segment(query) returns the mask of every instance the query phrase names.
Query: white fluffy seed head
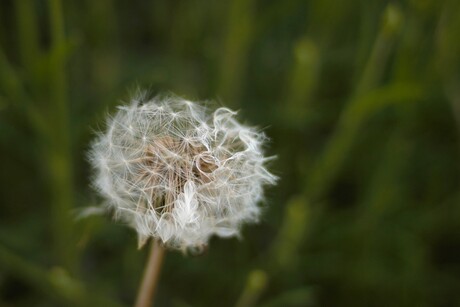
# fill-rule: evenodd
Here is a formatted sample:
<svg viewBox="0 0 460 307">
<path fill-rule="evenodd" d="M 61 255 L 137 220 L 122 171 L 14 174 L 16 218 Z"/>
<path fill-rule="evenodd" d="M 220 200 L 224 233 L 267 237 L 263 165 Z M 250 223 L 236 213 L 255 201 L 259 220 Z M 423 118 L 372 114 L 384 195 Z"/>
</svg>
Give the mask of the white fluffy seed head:
<svg viewBox="0 0 460 307">
<path fill-rule="evenodd" d="M 200 248 L 206 245 L 211 235 L 226 237 L 238 235 L 241 225 L 246 222 L 257 222 L 260 212 L 259 203 L 263 196 L 263 185 L 275 184 L 276 178 L 266 169 L 262 146 L 266 138 L 263 133 L 239 123 L 235 118 L 236 113 L 226 108 L 219 108 L 213 112 L 193 102 L 176 97 L 146 99 L 144 95 L 138 95 L 127 106 L 120 106 L 114 117 L 109 119 L 106 131 L 98 135 L 90 152 L 90 161 L 96 172 L 93 184 L 105 199 L 108 206 L 115 213 L 115 217 L 126 222 L 137 231 L 141 247 L 149 237 L 159 238 L 166 246 L 183 250 Z"/>
</svg>

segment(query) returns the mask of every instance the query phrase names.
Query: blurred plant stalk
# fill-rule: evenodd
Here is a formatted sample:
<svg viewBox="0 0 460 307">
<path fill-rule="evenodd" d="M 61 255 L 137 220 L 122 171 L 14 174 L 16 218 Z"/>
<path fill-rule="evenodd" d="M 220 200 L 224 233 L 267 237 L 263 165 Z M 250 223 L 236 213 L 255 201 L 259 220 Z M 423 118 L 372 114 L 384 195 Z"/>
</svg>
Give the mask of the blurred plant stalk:
<svg viewBox="0 0 460 307">
<path fill-rule="evenodd" d="M 0 267 L 6 272 L 10 272 L 25 281 L 29 284 L 55 301 L 66 306 L 120 306 L 118 303 L 108 298 L 93 291 L 89 291 L 85 286 L 78 281 L 72 278 L 66 271 L 59 267 L 55 267 L 48 270 L 41 268 L 11 252 L 0 244 Z"/>
<path fill-rule="evenodd" d="M 218 90 L 218 94 L 222 96 L 227 101 L 233 104 L 233 108 L 237 105 L 244 81 L 244 77 L 251 40 L 253 36 L 254 26 L 253 22 L 255 11 L 255 0 L 233 0 L 230 4 L 228 19 L 227 31 L 224 43 L 223 54 L 220 70 L 220 76 Z"/>
<path fill-rule="evenodd" d="M 53 222 L 53 232 L 55 236 L 56 249 L 59 261 L 70 271 L 74 271 L 76 267 L 76 252 L 75 243 L 72 237 L 72 227 L 71 210 L 73 207 L 74 196 L 73 185 L 73 173 L 71 149 L 71 142 L 70 117 L 67 96 L 67 90 L 65 66 L 66 64 L 64 23 L 62 3 L 61 0 L 49 0 L 49 10 L 51 42 L 49 64 L 49 76 L 51 95 L 51 109 L 49 121 L 50 126 L 49 145 L 45 149 L 45 154 L 48 159 L 48 163 L 50 170 L 50 183 L 51 191 Z"/>
<path fill-rule="evenodd" d="M 26 71 L 27 77 L 33 80 L 37 80 L 37 59 L 39 56 L 37 25 L 37 19 L 34 12 L 34 4 L 32 0 L 17 0 L 19 1 L 14 1 L 16 14 L 18 34 L 18 42 L 21 61 L 23 65 L 23 69 Z"/>
<path fill-rule="evenodd" d="M 310 220 L 308 203 L 305 197 L 301 196 L 296 196 L 290 200 L 287 204 L 282 225 L 272 245 L 271 256 L 274 263 L 270 266 L 271 272 L 288 271 L 297 265 L 299 260 L 298 250 L 304 238 L 307 234 L 307 230 Z"/>
<path fill-rule="evenodd" d="M 242 293 L 235 306 L 236 307 L 250 307 L 256 305 L 258 299 L 267 286 L 268 281 L 268 277 L 265 271 L 261 270 L 254 270 L 249 273 L 245 287 Z"/>
<path fill-rule="evenodd" d="M 458 55 L 460 52 L 460 43 L 457 38 L 458 36 L 458 29 L 460 25 L 459 11 L 460 7 L 459 3 L 455 1 L 450 1 L 445 3 L 442 12 L 437 28 L 436 43 L 436 65 L 444 83 L 444 91 L 451 104 L 451 105 L 456 122 L 458 131 L 460 134 L 460 71 L 459 73 L 460 62 Z"/>
<path fill-rule="evenodd" d="M 302 126 L 307 121 L 311 111 L 310 107 L 312 94 L 316 87 L 319 78 L 320 66 L 320 54 L 318 48 L 314 42 L 308 38 L 305 37 L 298 40 L 294 47 L 294 64 L 289 75 L 289 79 L 288 90 L 286 94 L 286 100 L 281 102 L 282 110 L 287 121 L 296 126 Z"/>
<path fill-rule="evenodd" d="M 24 113 L 41 142 L 40 150 L 47 169 L 52 226 L 51 231 L 53 237 L 57 262 L 70 272 L 74 272 L 76 268 L 76 259 L 75 246 L 72 236 L 72 229 L 73 221 L 71 215 L 74 200 L 71 143 L 72 138 L 70 129 L 65 67 L 65 42 L 62 6 L 61 0 L 48 0 L 51 40 L 49 54 L 40 54 L 38 44 L 34 2 L 29 0 L 19 0 L 15 3 L 18 31 L 19 52 L 24 82 L 9 62 L 4 53 L 0 50 L 0 82 L 8 100 Z M 49 106 L 39 105 L 44 101 L 49 102 Z"/>
<path fill-rule="evenodd" d="M 372 49 L 368 60 L 354 93 L 342 113 L 334 133 L 328 142 L 324 151 L 307 181 L 307 194 L 310 199 L 317 200 L 322 194 L 328 190 L 336 175 L 340 170 L 359 130 L 363 123 L 378 110 L 392 103 L 409 100 L 420 96 L 420 88 L 396 84 L 385 87 L 378 87 L 382 77 L 383 71 L 389 61 L 389 57 L 394 48 L 395 42 L 402 28 L 403 18 L 402 13 L 396 5 L 389 4 L 383 13 L 381 27 Z"/>
</svg>

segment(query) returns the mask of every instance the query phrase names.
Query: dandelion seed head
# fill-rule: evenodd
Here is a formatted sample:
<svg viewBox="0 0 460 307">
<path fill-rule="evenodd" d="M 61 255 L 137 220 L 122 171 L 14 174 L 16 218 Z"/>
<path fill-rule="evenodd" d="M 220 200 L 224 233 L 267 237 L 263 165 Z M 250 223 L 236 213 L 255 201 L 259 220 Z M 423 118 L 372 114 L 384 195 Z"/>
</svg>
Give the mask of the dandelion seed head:
<svg viewBox="0 0 460 307">
<path fill-rule="evenodd" d="M 210 236 L 230 237 L 238 235 L 242 224 L 257 221 L 260 214 L 260 202 L 263 198 L 263 186 L 275 183 L 276 177 L 265 168 L 266 160 L 262 148 L 266 139 L 265 135 L 254 128 L 240 124 L 235 118 L 236 112 L 226 108 L 219 108 L 213 112 L 201 105 L 178 97 L 173 97 L 146 99 L 146 95 L 140 94 L 133 98 L 129 105 L 120 106 L 115 114 L 107 123 L 106 131 L 98 135 L 91 148 L 90 160 L 95 172 L 93 183 L 117 218 L 123 220 L 137 231 L 140 247 L 150 237 L 158 238 L 168 247 L 180 249 L 199 249 L 207 244 Z"/>
</svg>

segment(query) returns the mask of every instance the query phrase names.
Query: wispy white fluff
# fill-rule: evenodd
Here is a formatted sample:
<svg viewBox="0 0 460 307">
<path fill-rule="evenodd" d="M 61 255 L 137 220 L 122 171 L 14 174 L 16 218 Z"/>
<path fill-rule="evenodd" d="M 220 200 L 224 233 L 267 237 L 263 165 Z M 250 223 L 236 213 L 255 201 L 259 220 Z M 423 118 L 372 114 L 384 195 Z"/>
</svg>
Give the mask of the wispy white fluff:
<svg viewBox="0 0 460 307">
<path fill-rule="evenodd" d="M 235 118 L 236 113 L 226 108 L 219 108 L 213 112 L 199 104 L 176 97 L 145 99 L 143 95 L 138 95 L 127 106 L 120 106 L 114 117 L 108 120 L 106 131 L 98 135 L 92 146 L 90 160 L 96 172 L 93 183 L 106 200 L 108 205 L 115 213 L 115 217 L 124 221 L 137 230 L 140 246 L 150 237 L 160 238 L 168 247 L 183 249 L 205 246 L 212 235 L 228 237 L 237 235 L 243 222 L 256 222 L 261 211 L 258 205 L 263 196 L 263 185 L 275 183 L 276 177 L 266 169 L 262 147 L 265 135 L 253 128 L 240 124 Z"/>
</svg>

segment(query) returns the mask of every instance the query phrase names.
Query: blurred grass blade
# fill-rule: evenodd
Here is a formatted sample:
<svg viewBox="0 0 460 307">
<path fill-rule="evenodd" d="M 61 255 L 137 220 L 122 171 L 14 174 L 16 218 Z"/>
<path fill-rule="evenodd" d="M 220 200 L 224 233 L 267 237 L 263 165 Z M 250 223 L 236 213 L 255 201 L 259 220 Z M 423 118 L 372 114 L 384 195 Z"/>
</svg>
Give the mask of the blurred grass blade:
<svg viewBox="0 0 460 307">
<path fill-rule="evenodd" d="M 340 170 L 358 133 L 365 122 L 375 113 L 391 105 L 397 105 L 401 103 L 413 102 L 423 98 L 423 89 L 419 86 L 411 84 L 393 84 L 370 92 L 366 95 L 360 97 L 349 103 L 348 107 L 344 110 L 334 133 L 328 142 L 324 151 L 309 177 L 307 181 L 307 194 L 309 198 L 316 199 L 329 188 L 335 176 Z"/>
<path fill-rule="evenodd" d="M 261 270 L 252 270 L 249 275 L 244 289 L 238 301 L 234 307 L 248 307 L 255 306 L 259 297 L 267 286 L 268 278 L 267 274 Z"/>
<path fill-rule="evenodd" d="M 35 14 L 36 9 L 34 5 L 36 1 L 30 0 L 16 0 L 14 2 L 16 10 L 18 33 L 18 37 L 19 51 L 23 66 L 23 69 L 28 72 L 30 78 L 35 72 L 36 59 L 38 58 L 39 49 L 38 46 L 38 35 L 37 20 Z"/>
<path fill-rule="evenodd" d="M 11 66 L 2 49 L 0 47 L 0 88 L 8 99 L 7 101 L 11 101 L 16 106 L 22 110 L 34 128 L 36 128 L 40 135 L 44 135 L 48 127 L 41 113 L 32 103 L 32 99 L 26 94 L 23 83 L 21 81 L 14 68 Z"/>
<path fill-rule="evenodd" d="M 49 186 L 51 190 L 52 216 L 53 223 L 52 232 L 55 237 L 56 253 L 60 263 L 69 271 L 74 271 L 76 266 L 76 252 L 75 243 L 72 237 L 72 229 L 73 224 L 71 216 L 71 210 L 73 207 L 74 196 L 73 191 L 73 175 L 71 149 L 71 139 L 69 117 L 69 109 L 66 95 L 67 91 L 65 67 L 65 41 L 63 11 L 61 0 L 48 0 L 49 11 L 51 39 L 50 62 L 50 74 L 49 78 L 51 93 L 51 107 L 50 118 L 53 128 L 50 132 L 50 145 L 45 148 L 45 156 L 48 160 L 48 165 L 50 173 Z"/>
<path fill-rule="evenodd" d="M 116 38 L 116 31 L 112 31 L 117 28 L 117 15 L 115 9 L 115 5 L 113 0 L 101 0 L 97 1 L 90 1 L 87 3 L 89 12 L 88 17 L 90 24 L 92 30 L 90 34 L 90 39 L 92 50 L 90 61 L 91 63 L 91 81 L 100 93 L 107 95 L 119 81 L 120 75 L 120 60 L 119 47 L 115 44 Z M 103 97 L 97 97 L 98 100 Z"/>
<path fill-rule="evenodd" d="M 355 94 L 348 103 L 341 115 L 335 132 L 329 141 L 324 152 L 315 167 L 307 182 L 307 189 L 309 197 L 315 199 L 328 189 L 335 175 L 339 172 L 357 133 L 363 122 L 378 110 L 389 104 L 397 102 L 419 99 L 421 90 L 415 86 L 408 84 L 397 84 L 373 91 L 369 93 L 368 92 L 378 86 L 381 78 L 383 70 L 386 66 L 397 35 L 401 29 L 402 19 L 402 14 L 398 8 L 392 4 L 389 4 L 383 14 L 381 27 L 368 61 L 361 78 L 355 90 Z"/>
<path fill-rule="evenodd" d="M 401 178 L 403 178 L 404 166 L 408 159 L 413 145 L 409 141 L 404 139 L 401 130 L 396 128 L 386 145 L 377 167 L 370 181 L 369 187 L 363 193 L 363 197 L 360 207 L 360 217 L 356 224 L 357 231 L 367 231 L 380 223 L 383 218 L 393 210 L 398 210 L 401 202 L 404 202 L 405 196 L 407 197 L 406 186 Z"/>
<path fill-rule="evenodd" d="M 21 83 L 20 79 L 15 70 L 10 64 L 3 50 L 0 48 L 0 85 L 3 92 L 11 98 L 15 99 L 19 103 L 27 103 L 24 100 L 26 96 L 25 92 L 23 88 L 23 84 Z"/>
<path fill-rule="evenodd" d="M 102 304 L 99 306 L 120 306 L 119 304 L 100 295 L 93 293 L 89 293 L 81 283 L 73 279 L 62 269 L 57 267 L 48 271 L 28 262 L 10 251 L 0 244 L 0 266 L 4 272 L 8 272 L 32 286 L 54 300 L 62 303 L 80 306 L 96 306 Z"/>
<path fill-rule="evenodd" d="M 452 108 L 454 117 L 457 125 L 457 129 L 460 134 L 460 56 L 460 41 L 458 38 L 458 30 L 460 26 L 460 3 L 457 1 L 447 1 L 444 5 L 438 25 L 436 41 L 436 64 L 444 84 L 443 88 L 450 103 Z"/>
<path fill-rule="evenodd" d="M 218 94 L 226 101 L 234 107 L 238 104 L 239 97 L 244 81 L 244 73 L 246 69 L 247 59 L 251 41 L 253 38 L 253 33 L 254 27 L 253 23 L 255 18 L 255 0 L 232 0 L 230 3 L 227 31 L 223 47 L 221 51 L 222 57 L 222 61 L 220 69 L 220 82 L 218 90 Z"/>
<path fill-rule="evenodd" d="M 286 306 L 295 307 L 299 307 L 318 306 L 314 302 L 312 293 L 312 289 L 308 287 L 297 289 L 288 291 L 282 294 L 268 302 L 258 306 L 265 307 L 281 307 Z"/>
<path fill-rule="evenodd" d="M 307 200 L 301 196 L 297 196 L 290 200 L 286 206 L 284 218 L 279 232 L 272 246 L 272 256 L 275 263 L 270 266 L 271 270 L 276 270 L 287 271 L 298 264 L 299 258 L 298 254 L 298 249 L 306 236 L 307 228 L 309 224 L 309 216 Z"/>
<path fill-rule="evenodd" d="M 294 49 L 294 64 L 291 72 L 289 76 L 289 81 L 287 96 L 285 100 L 281 101 L 284 115 L 285 115 L 285 122 L 291 123 L 295 125 L 300 125 L 304 124 L 307 117 L 311 100 L 311 95 L 317 84 L 319 75 L 320 57 L 318 49 L 314 42 L 307 38 L 302 38 L 296 42 Z"/>
<path fill-rule="evenodd" d="M 402 28 L 403 18 L 402 13 L 398 7 L 393 4 L 389 4 L 383 14 L 381 27 L 362 75 L 355 91 L 355 95 L 359 96 L 361 94 L 377 86 L 382 76 L 397 37 Z"/>
</svg>

